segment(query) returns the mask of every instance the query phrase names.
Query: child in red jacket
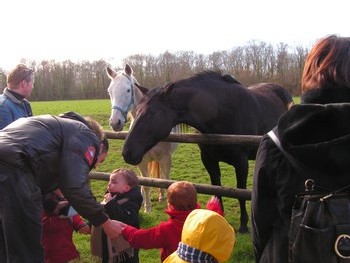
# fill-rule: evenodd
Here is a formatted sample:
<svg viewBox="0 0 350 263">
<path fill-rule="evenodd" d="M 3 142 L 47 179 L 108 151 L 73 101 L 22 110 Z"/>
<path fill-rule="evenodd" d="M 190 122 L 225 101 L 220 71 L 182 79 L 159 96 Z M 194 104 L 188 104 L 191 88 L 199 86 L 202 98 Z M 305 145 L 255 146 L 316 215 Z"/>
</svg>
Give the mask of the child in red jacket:
<svg viewBox="0 0 350 263">
<path fill-rule="evenodd" d="M 122 234 L 132 247 L 136 249 L 149 249 L 160 248 L 162 262 L 173 252 L 177 250 L 178 243 L 181 239 L 181 234 L 184 222 L 189 214 L 195 209 L 200 208 L 199 204 L 197 202 L 197 193 L 195 188 L 191 183 L 183 181 L 172 183 L 167 190 L 167 194 L 168 208 L 164 211 L 169 215 L 169 219 L 149 229 L 138 229 L 129 225 L 123 229 Z M 210 206 L 214 209 L 222 212 L 219 201 L 218 203 L 214 198 Z"/>
<path fill-rule="evenodd" d="M 42 219 L 43 229 L 42 244 L 44 248 L 45 256 L 45 263 L 61 263 L 70 261 L 79 257 L 79 253 L 76 248 L 73 242 L 73 230 L 74 230 L 82 234 L 90 234 L 90 228 L 64 198 L 62 193 L 58 188 L 51 193 L 49 198 L 44 201 L 44 211 Z"/>
</svg>

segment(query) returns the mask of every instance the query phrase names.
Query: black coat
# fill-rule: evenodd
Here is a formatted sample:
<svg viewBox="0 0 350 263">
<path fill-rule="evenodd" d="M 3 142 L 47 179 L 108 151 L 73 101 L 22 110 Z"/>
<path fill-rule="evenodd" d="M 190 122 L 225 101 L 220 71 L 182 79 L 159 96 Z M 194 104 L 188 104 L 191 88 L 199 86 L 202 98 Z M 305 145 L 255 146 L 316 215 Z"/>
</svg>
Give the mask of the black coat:
<svg viewBox="0 0 350 263">
<path fill-rule="evenodd" d="M 40 189 L 42 194 L 48 193 L 57 187 L 59 187 L 68 201 L 77 211 L 81 215 L 95 225 L 99 225 L 108 219 L 101 204 L 96 201 L 87 183 L 90 170 L 94 167 L 99 151 L 99 140 L 87 125 L 83 118 L 78 115 L 72 116 L 72 119 L 59 117 L 48 115 L 43 115 L 26 118 L 22 118 L 12 123 L 0 131 L 0 181 L 5 180 L 12 175 L 12 171 L 20 172 L 26 168 L 30 170 L 35 183 Z"/>
<path fill-rule="evenodd" d="M 309 176 L 315 180 L 315 184 L 332 189 L 337 189 L 350 183 L 350 89 L 337 88 L 325 89 L 307 91 L 302 97 L 302 105 L 295 105 L 286 113 L 282 115 L 275 130 L 285 150 L 314 172 Z M 288 262 L 288 235 L 292 208 L 295 195 L 304 191 L 304 178 L 295 171 L 270 138 L 266 134 L 260 143 L 255 164 L 252 198 L 252 225 L 254 252 L 257 262 Z"/>
<path fill-rule="evenodd" d="M 142 203 L 143 199 L 141 194 L 141 190 L 140 186 L 138 186 L 133 188 L 129 191 L 123 194 L 118 195 L 104 205 L 105 210 L 111 219 L 117 220 L 138 228 L 140 227 L 139 213 Z M 103 257 L 102 262 L 108 262 L 108 254 L 107 241 L 105 233 L 103 231 L 102 240 L 102 253 Z M 139 254 L 137 248 L 134 251 L 134 256 L 130 257 L 126 256 L 121 262 L 126 263 L 139 263 Z"/>
</svg>

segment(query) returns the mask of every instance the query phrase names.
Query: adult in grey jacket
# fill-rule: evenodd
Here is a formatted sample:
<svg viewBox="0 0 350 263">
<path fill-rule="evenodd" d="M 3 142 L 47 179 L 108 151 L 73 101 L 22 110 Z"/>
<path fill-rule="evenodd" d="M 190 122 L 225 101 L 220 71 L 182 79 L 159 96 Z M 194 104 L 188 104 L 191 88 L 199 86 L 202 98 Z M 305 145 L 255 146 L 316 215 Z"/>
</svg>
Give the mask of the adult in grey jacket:
<svg viewBox="0 0 350 263">
<path fill-rule="evenodd" d="M 54 189 L 59 187 L 69 203 L 75 208 L 77 212 L 96 226 L 101 225 L 108 236 L 115 238 L 120 234 L 122 225 L 117 221 L 110 220 L 104 211 L 103 207 L 94 197 L 88 185 L 88 176 L 90 171 L 100 160 L 99 155 L 103 133 L 101 127 L 94 120 L 82 117 L 77 114 L 70 112 L 59 117 L 48 115 L 44 115 L 27 118 L 21 118 L 13 122 L 0 131 L 0 226 L 0 262 L 26 262 L 30 263 L 43 262 L 44 258 L 41 239 L 42 196 Z"/>
<path fill-rule="evenodd" d="M 308 55 L 306 61 L 302 77 L 302 104 L 294 106 L 282 116 L 274 130 L 278 136 L 284 149 L 315 173 L 313 177 L 315 184 L 331 189 L 336 189 L 350 184 L 350 66 L 350 38 L 328 36 L 317 42 Z M 288 238 L 292 208 L 295 195 L 304 191 L 304 178 L 295 170 L 270 138 L 265 134 L 259 146 L 255 166 L 252 195 L 252 226 L 253 242 L 256 262 L 288 262 Z"/>
<path fill-rule="evenodd" d="M 33 115 L 31 107 L 29 101 L 25 98 L 28 98 L 32 91 L 34 83 L 34 70 L 30 68 L 23 64 L 19 64 L 8 74 L 7 79 L 7 86 L 4 90 L 2 94 L 0 94 L 0 129 L 2 129 L 9 124 L 19 118 L 24 117 L 29 117 Z"/>
</svg>

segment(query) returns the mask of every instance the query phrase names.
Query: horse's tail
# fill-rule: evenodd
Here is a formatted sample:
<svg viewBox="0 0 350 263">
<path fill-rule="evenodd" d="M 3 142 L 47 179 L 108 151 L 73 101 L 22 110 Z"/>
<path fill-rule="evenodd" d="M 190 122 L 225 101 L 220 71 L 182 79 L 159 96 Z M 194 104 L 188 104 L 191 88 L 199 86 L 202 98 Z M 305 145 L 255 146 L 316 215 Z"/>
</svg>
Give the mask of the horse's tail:
<svg viewBox="0 0 350 263">
<path fill-rule="evenodd" d="M 159 162 L 155 161 L 152 161 L 148 163 L 148 166 L 149 176 L 153 178 L 160 178 L 160 167 Z"/>
</svg>

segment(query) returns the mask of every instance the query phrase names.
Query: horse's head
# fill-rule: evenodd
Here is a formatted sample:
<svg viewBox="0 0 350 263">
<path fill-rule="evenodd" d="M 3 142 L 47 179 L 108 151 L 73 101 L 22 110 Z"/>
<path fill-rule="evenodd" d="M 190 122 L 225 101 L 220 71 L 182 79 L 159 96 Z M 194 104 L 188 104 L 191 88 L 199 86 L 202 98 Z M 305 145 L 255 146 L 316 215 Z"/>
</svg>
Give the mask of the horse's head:
<svg viewBox="0 0 350 263">
<path fill-rule="evenodd" d="M 123 146 L 122 154 L 125 161 L 130 164 L 136 165 L 141 162 L 144 154 L 160 141 L 165 138 L 170 134 L 171 130 L 177 123 L 175 123 L 176 119 L 176 112 L 172 108 L 169 99 L 174 84 L 170 84 L 164 87 L 151 90 L 143 97 L 137 107 L 135 119 Z"/>
<path fill-rule="evenodd" d="M 107 74 L 111 80 L 110 84 L 108 88 L 108 92 L 110 97 L 112 108 L 111 115 L 109 121 L 110 126 L 114 131 L 118 131 L 122 130 L 127 120 L 127 115 L 130 110 L 134 107 L 135 103 L 135 85 L 137 85 L 137 82 L 133 75 L 133 71 L 131 67 L 127 63 L 124 69 L 117 72 L 109 67 L 107 67 Z"/>
</svg>

